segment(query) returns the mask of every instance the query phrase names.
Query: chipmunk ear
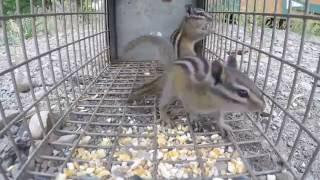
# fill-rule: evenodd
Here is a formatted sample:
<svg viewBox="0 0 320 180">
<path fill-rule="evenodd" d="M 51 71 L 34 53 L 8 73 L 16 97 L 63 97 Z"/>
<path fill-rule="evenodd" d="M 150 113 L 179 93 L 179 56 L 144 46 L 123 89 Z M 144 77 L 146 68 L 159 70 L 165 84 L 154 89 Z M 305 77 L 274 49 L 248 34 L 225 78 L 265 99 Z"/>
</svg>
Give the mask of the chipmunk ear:
<svg viewBox="0 0 320 180">
<path fill-rule="evenodd" d="M 222 64 L 217 60 L 213 61 L 211 64 L 211 68 L 212 76 L 215 80 L 215 84 L 221 83 L 224 78 L 224 68 Z"/>
<path fill-rule="evenodd" d="M 191 4 L 187 4 L 186 6 L 185 4 L 186 11 L 188 15 L 191 15 L 193 12 L 192 13 L 193 9 Z"/>
<path fill-rule="evenodd" d="M 236 54 L 231 53 L 228 57 L 227 62 L 227 66 L 233 68 L 237 69 L 237 65 Z"/>
</svg>

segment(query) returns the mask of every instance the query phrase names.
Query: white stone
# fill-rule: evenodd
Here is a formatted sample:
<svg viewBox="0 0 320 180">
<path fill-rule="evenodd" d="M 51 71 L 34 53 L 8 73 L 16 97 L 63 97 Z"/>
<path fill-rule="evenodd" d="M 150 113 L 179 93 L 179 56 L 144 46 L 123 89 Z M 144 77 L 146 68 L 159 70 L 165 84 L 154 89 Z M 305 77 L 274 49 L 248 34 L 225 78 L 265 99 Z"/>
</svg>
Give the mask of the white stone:
<svg viewBox="0 0 320 180">
<path fill-rule="evenodd" d="M 84 138 L 83 136 L 79 143 L 81 145 L 85 145 L 89 144 L 89 142 L 91 139 L 91 137 L 89 136 L 85 136 Z"/>
<path fill-rule="evenodd" d="M 56 143 L 73 143 L 73 142 L 77 137 L 79 135 L 70 134 L 72 135 L 67 135 L 61 136 L 56 140 L 52 142 Z"/>
<path fill-rule="evenodd" d="M 276 180 L 276 176 L 274 175 L 267 175 L 267 180 Z"/>
<path fill-rule="evenodd" d="M 34 139 L 38 139 L 42 138 L 42 136 L 43 130 L 41 126 L 40 121 L 38 118 L 38 114 L 37 113 L 33 115 L 29 122 L 29 128 L 31 132 L 31 134 Z M 41 121 L 43 125 L 45 133 L 46 132 L 47 132 L 49 128 L 48 129 L 49 122 L 50 124 L 49 115 L 49 111 L 41 111 L 40 113 Z"/>
<path fill-rule="evenodd" d="M 33 85 L 29 83 L 28 79 L 26 74 L 20 71 L 22 70 L 18 69 L 15 78 L 16 76 L 17 91 L 20 92 L 29 92 L 32 86 Z"/>
<path fill-rule="evenodd" d="M 159 160 L 163 158 L 163 153 L 160 151 L 158 151 L 157 156 L 158 161 Z"/>
</svg>

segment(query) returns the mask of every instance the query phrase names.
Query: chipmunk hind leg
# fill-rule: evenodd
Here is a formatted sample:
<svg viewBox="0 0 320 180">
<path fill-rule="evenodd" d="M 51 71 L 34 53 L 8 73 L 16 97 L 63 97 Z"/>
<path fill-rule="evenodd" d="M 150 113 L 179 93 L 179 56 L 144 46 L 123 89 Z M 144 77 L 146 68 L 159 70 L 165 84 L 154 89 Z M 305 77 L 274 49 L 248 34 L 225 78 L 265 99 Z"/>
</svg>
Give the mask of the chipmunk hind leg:
<svg viewBox="0 0 320 180">
<path fill-rule="evenodd" d="M 170 105 L 175 99 L 175 95 L 172 83 L 172 81 L 166 81 L 164 84 L 164 85 L 160 99 L 159 105 L 160 117 L 160 123 L 164 123 L 165 125 L 169 125 L 171 128 L 175 126 L 174 125 L 173 121 L 171 121 L 170 116 L 169 118 L 168 112 Z"/>
</svg>

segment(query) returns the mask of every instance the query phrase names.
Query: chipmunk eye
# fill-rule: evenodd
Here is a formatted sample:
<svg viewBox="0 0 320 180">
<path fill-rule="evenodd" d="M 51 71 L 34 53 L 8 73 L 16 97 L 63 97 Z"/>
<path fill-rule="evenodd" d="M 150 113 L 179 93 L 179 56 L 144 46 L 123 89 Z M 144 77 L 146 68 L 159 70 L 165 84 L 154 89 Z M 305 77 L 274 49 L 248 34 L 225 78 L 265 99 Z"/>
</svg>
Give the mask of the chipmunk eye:
<svg viewBox="0 0 320 180">
<path fill-rule="evenodd" d="M 249 97 L 249 94 L 246 90 L 240 89 L 238 90 L 237 91 L 237 92 L 240 97 L 245 98 Z"/>
</svg>

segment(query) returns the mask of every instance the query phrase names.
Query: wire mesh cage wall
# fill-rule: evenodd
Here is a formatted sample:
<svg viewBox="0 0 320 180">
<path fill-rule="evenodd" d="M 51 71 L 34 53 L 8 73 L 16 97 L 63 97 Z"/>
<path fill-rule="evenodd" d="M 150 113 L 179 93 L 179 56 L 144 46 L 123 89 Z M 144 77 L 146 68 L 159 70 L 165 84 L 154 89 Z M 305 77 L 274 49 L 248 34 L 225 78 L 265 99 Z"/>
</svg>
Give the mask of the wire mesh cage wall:
<svg viewBox="0 0 320 180">
<path fill-rule="evenodd" d="M 248 53 L 240 57 L 240 69 L 251 77 L 258 86 L 262 89 L 269 104 L 264 114 L 258 118 L 247 117 L 252 122 L 245 126 L 259 131 L 262 138 L 262 144 L 269 148 L 271 156 L 275 155 L 278 162 L 281 162 L 283 166 L 294 174 L 297 179 L 319 179 L 319 133 L 318 129 L 319 89 L 318 79 L 319 75 L 319 42 L 312 31 L 313 24 L 318 24 L 320 17 L 314 7 L 320 2 L 314 1 L 267 1 L 263 0 L 223 1 L 206 1 L 205 6 L 215 17 L 214 25 L 215 33 L 206 39 L 205 56 L 209 59 L 225 59 L 229 51 L 240 50 Z M 245 150 L 256 155 L 265 152 L 265 148 L 256 146 Z M 259 174 L 267 169 L 255 167 L 253 173 Z M 254 166 L 256 159 L 248 159 L 248 163 Z"/>
<path fill-rule="evenodd" d="M 1 167 L 0 179 L 16 178 L 23 179 L 22 172 L 26 172 L 30 166 L 36 167 L 34 159 L 39 152 L 39 147 L 44 147 L 55 128 L 61 125 L 62 120 L 75 104 L 81 94 L 84 94 L 95 79 L 107 66 L 110 59 L 109 50 L 109 37 L 107 13 L 107 4 L 103 1 L 49 1 L 45 0 L 29 1 L 0 0 L 1 52 L 1 84 L 2 88 L 0 109 L 1 113 Z M 29 127 L 33 115 L 36 122 L 34 127 Z M 45 154 L 52 155 L 50 150 L 44 150 Z M 10 166 L 15 170 L 8 173 Z M 30 134 L 37 132 L 37 137 Z M 11 166 L 13 161 L 16 166 Z M 52 172 L 50 177 L 54 177 Z"/>
<path fill-rule="evenodd" d="M 148 97 L 142 102 L 132 105 L 126 103 L 127 98 L 134 87 L 162 72 L 164 68 L 158 63 L 153 61 L 129 62 L 116 62 L 112 54 L 114 32 L 108 30 L 114 26 L 112 8 L 114 1 L 70 1 L 17 1 L 0 0 L 1 45 L 0 50 L 1 99 L 0 106 L 1 119 L 0 172 L 3 179 L 53 179 L 57 177 L 63 179 L 80 179 L 95 175 L 100 178 L 110 179 L 117 177 L 140 177 L 148 179 L 209 179 L 214 177 L 260 179 L 276 177 L 281 180 L 281 172 L 287 171 L 297 179 L 320 178 L 319 137 L 319 88 L 319 44 L 316 39 L 319 17 L 311 10 L 315 1 L 297 1 L 237 0 L 223 0 L 201 1 L 201 7 L 214 16 L 213 26 L 215 33 L 205 39 L 203 53 L 208 60 L 225 59 L 229 51 L 240 50 L 245 53 L 239 57 L 240 69 L 249 75 L 263 91 L 269 106 L 260 114 L 231 114 L 227 116 L 227 122 L 233 128 L 230 139 L 221 139 L 216 130 L 205 132 L 195 131 L 187 114 L 183 112 L 177 115 L 182 124 L 175 129 L 167 129 L 156 123 L 158 118 L 157 97 Z"/>
</svg>

